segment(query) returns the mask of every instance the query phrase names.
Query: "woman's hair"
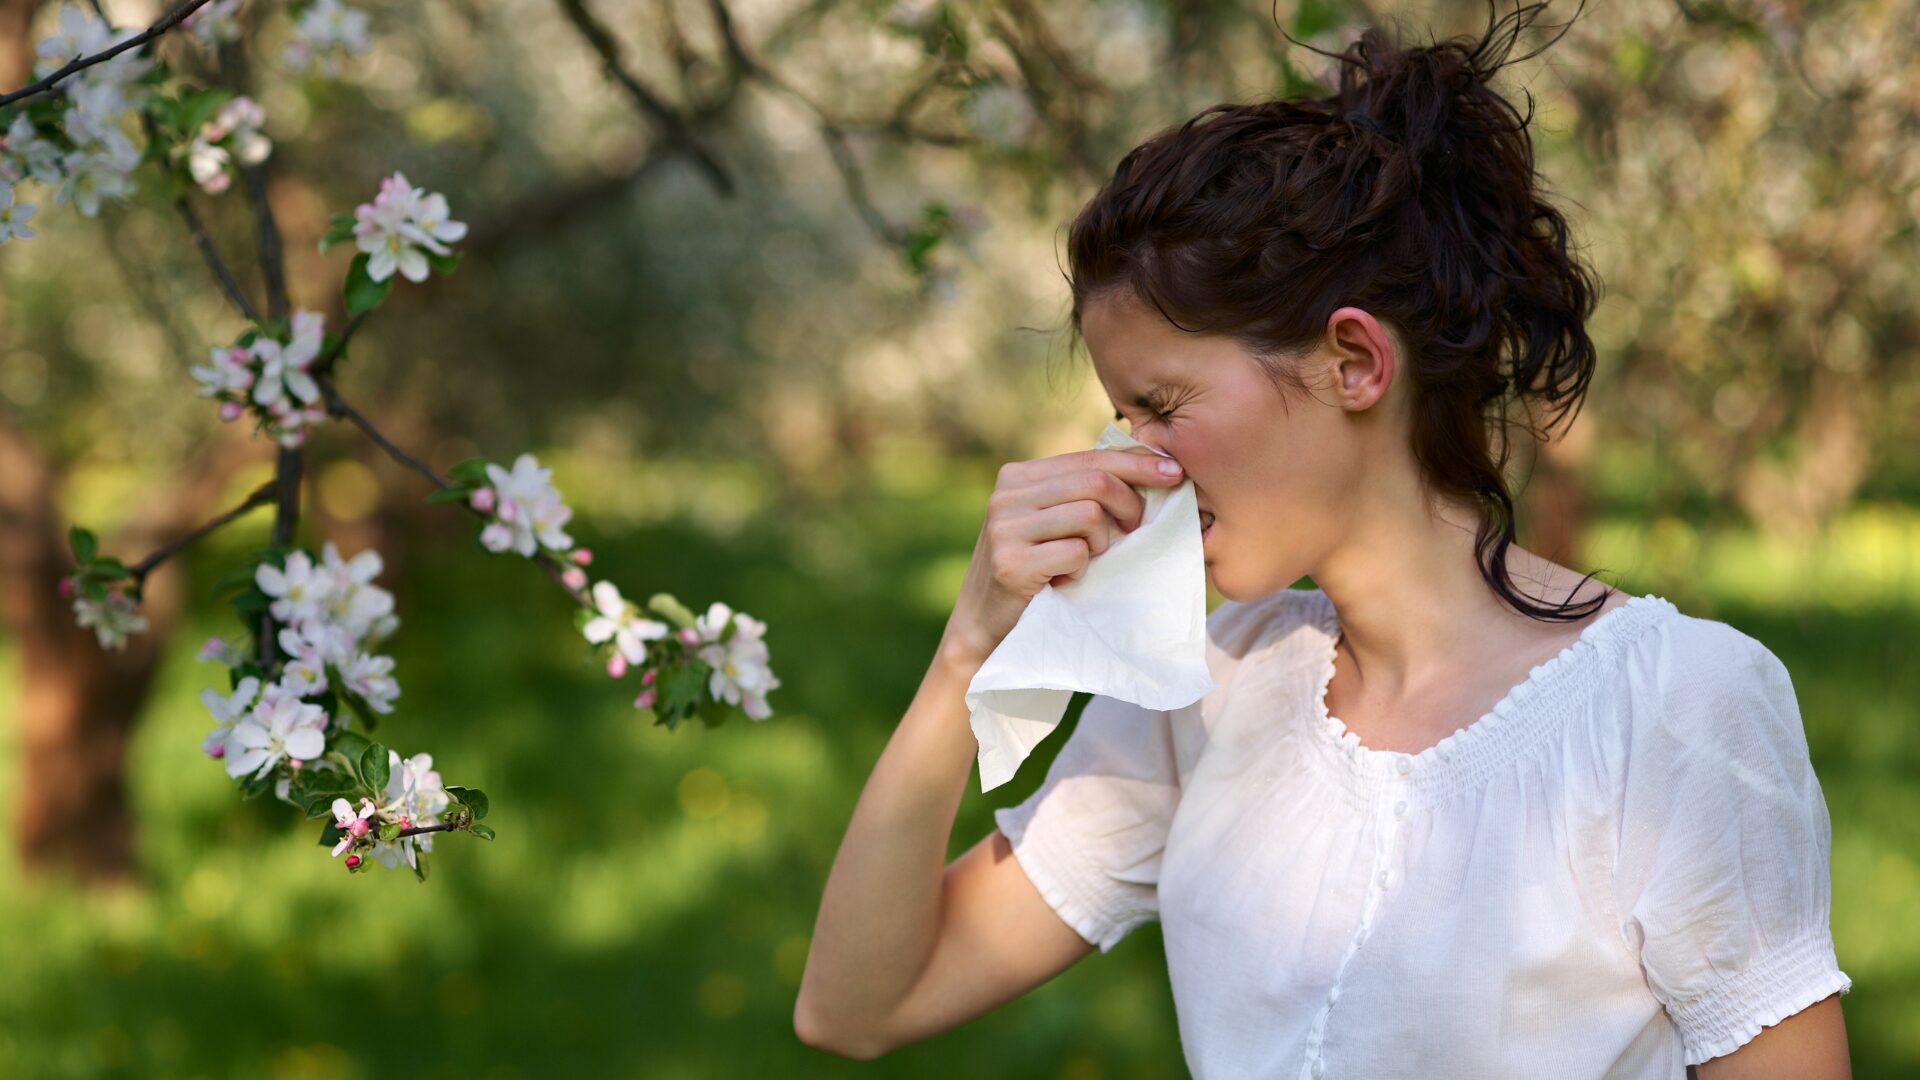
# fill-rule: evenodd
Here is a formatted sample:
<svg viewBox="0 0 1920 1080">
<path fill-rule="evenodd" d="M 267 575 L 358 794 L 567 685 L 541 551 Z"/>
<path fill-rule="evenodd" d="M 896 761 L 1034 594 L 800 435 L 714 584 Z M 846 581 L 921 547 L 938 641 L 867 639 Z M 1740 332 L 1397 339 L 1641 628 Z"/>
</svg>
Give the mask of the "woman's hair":
<svg viewBox="0 0 1920 1080">
<path fill-rule="evenodd" d="M 1508 604 L 1535 618 L 1577 620 L 1604 605 L 1608 591 L 1579 604 L 1538 606 L 1514 590 L 1505 563 L 1514 536 L 1514 504 L 1506 482 L 1508 403 L 1559 406 L 1548 430 L 1572 409 L 1576 417 L 1595 365 L 1595 349 L 1583 325 L 1595 302 L 1593 274 L 1569 251 L 1567 222 L 1539 191 L 1527 121 L 1511 104 L 1487 84 L 1520 32 L 1545 5 L 1531 3 L 1488 25 L 1485 35 L 1405 48 L 1372 27 L 1339 54 L 1338 90 L 1329 96 L 1215 105 L 1131 150 L 1070 226 L 1068 246 L 1074 339 L 1087 301 L 1120 289 L 1150 303 L 1180 330 L 1231 336 L 1250 350 L 1276 385 L 1307 391 L 1291 364 L 1322 343 L 1332 311 L 1352 304 L 1390 326 L 1404 350 L 1400 369 L 1411 380 L 1411 444 L 1426 488 L 1480 508 L 1475 555 L 1483 577 Z"/>
</svg>

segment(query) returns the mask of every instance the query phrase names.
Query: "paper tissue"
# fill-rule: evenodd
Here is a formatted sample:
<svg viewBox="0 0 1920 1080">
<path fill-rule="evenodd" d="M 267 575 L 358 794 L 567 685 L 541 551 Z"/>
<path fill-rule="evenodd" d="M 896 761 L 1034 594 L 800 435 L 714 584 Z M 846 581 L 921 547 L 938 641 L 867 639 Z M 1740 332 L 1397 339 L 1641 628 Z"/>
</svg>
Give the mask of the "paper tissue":
<svg viewBox="0 0 1920 1080">
<path fill-rule="evenodd" d="M 1196 493 L 1190 477 L 1175 487 L 1134 485 L 1145 503 L 1141 525 L 1092 558 L 1080 579 L 1042 588 L 970 682 L 965 698 L 979 749 L 978 761 L 983 793 L 1005 783 L 1031 751 L 1060 722 L 1075 690 L 1104 695 L 1160 711 L 1188 706 L 1215 688 L 1206 661 L 1206 578 Z M 1169 456 L 1130 437 L 1110 422 L 1094 446 Z"/>
</svg>

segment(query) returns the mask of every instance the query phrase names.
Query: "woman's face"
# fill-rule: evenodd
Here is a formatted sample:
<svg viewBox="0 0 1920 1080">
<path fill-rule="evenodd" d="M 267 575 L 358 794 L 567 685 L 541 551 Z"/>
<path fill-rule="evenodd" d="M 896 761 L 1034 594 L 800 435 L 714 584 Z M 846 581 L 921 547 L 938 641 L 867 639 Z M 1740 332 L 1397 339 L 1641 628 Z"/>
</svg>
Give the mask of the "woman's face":
<svg viewBox="0 0 1920 1080">
<path fill-rule="evenodd" d="M 1383 327 L 1360 309 L 1342 308 L 1330 321 L 1330 342 L 1293 364 L 1313 393 L 1284 392 L 1262 372 L 1252 354 L 1230 337 L 1182 331 L 1124 289 L 1103 294 L 1084 305 L 1080 324 L 1100 382 L 1132 437 L 1174 457 L 1193 481 L 1204 524 L 1210 511 L 1213 522 L 1204 539 L 1205 561 L 1212 584 L 1228 600 L 1250 600 L 1287 587 L 1316 566 L 1345 530 L 1344 516 L 1369 460 L 1381 447 L 1374 433 L 1386 410 L 1368 408 L 1391 382 L 1392 359 L 1374 355 L 1386 342 Z"/>
</svg>

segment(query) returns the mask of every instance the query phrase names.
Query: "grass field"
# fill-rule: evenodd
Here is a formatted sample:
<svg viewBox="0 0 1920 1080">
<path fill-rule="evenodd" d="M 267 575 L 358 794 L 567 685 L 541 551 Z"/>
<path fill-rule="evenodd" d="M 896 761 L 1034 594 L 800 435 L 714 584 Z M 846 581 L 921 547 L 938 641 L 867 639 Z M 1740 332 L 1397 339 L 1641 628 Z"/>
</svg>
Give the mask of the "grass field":
<svg viewBox="0 0 1920 1080">
<path fill-rule="evenodd" d="M 631 710 L 632 681 L 614 685 L 586 661 L 558 590 L 523 564 L 484 555 L 465 537 L 385 552 L 403 624 L 390 643 L 404 695 L 381 735 L 404 754 L 429 749 L 447 780 L 485 788 L 498 841 L 443 838 L 426 885 L 401 872 L 350 877 L 314 843 L 317 829 L 271 799 L 244 804 L 196 744 L 208 725 L 196 696 L 221 673 L 192 659 L 203 636 L 237 629 L 224 611 L 208 608 L 175 640 L 134 745 L 130 778 L 146 878 L 142 888 L 97 895 L 21 879 L 10 855 L 0 866 L 0 1074 L 12 1077 L 640 1077 L 891 1076 L 1136 1078 L 1184 1076 L 1158 928 L 1150 925 L 1027 997 L 941 1037 L 865 1064 L 838 1060 L 797 1043 L 789 1021 L 820 888 L 861 784 L 924 671 L 970 548 L 991 467 L 949 485 L 905 478 L 864 503 L 773 527 L 751 505 L 721 530 L 691 513 L 633 522 L 583 496 L 580 521 L 618 522 L 622 536 L 581 535 L 630 595 L 670 589 L 697 610 L 719 597 L 765 620 L 777 674 L 773 720 L 667 733 Z M 1834 826 L 1833 923 L 1842 965 L 1856 981 L 1845 1003 L 1857 1076 L 1920 1075 L 1920 577 L 1917 515 L 1869 507 L 1818 546 L 1771 546 L 1741 532 L 1701 537 L 1677 522 L 1600 523 L 1588 563 L 1631 592 L 1659 591 L 1688 612 L 1724 620 L 1768 644 L 1791 670 Z M 956 854 L 992 827 L 990 810 L 1025 797 L 1069 729 L 1062 727 L 1009 787 L 965 801 L 951 850 Z M 255 536 L 239 532 L 194 558 L 206 583 Z M 0 641 L 0 700 L 15 700 L 18 655 Z M 18 767 L 13 726 L 0 724 L 0 776 Z"/>
</svg>

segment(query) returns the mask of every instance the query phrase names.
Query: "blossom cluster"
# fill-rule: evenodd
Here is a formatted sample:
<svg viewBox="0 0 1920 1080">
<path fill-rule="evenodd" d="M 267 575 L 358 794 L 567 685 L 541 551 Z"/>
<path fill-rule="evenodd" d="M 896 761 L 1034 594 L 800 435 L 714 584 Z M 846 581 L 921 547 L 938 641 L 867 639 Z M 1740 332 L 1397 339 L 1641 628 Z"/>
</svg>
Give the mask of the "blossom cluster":
<svg viewBox="0 0 1920 1080">
<path fill-rule="evenodd" d="M 490 552 L 499 553 L 512 550 L 525 557 L 533 557 L 539 549 L 566 553 L 575 547 L 572 537 L 562 530 L 573 514 L 551 482 L 552 468 L 540 466 L 533 453 L 522 453 L 516 458 L 510 470 L 493 463 L 485 463 L 485 475 L 492 484 L 475 489 L 467 498 L 475 511 L 492 518 L 481 530 L 480 541 Z M 575 581 L 584 581 L 584 576 L 575 576 Z M 590 563 L 590 552 L 583 557 Z"/>
<path fill-rule="evenodd" d="M 366 13 L 349 7 L 339 0 L 314 0 L 307 4 L 294 6 L 294 32 L 283 53 L 283 61 L 290 70 L 301 71 L 311 66 L 327 77 L 336 76 L 341 60 L 364 53 L 370 47 L 367 34 L 368 20 Z"/>
<path fill-rule="evenodd" d="M 396 271 L 415 284 L 426 279 L 433 256 L 448 257 L 452 252 L 445 244 L 466 236 L 467 224 L 452 220 L 446 198 L 441 193 L 431 193 L 412 185 L 401 171 L 381 180 L 380 190 L 372 202 L 357 205 L 351 232 L 359 250 L 369 255 L 365 271 L 373 282 L 386 282 Z"/>
<path fill-rule="evenodd" d="M 147 618 L 138 613 L 136 601 L 122 589 L 107 589 L 102 596 L 89 596 L 82 588 L 82 575 L 77 574 L 63 577 L 58 587 L 62 596 L 71 600 L 77 626 L 94 630 L 97 642 L 104 649 L 123 650 L 130 634 L 147 631 L 149 624 Z"/>
<path fill-rule="evenodd" d="M 258 164 L 269 156 L 272 143 L 261 131 L 265 112 L 250 97 L 238 96 L 224 102 L 213 115 L 194 131 L 185 151 L 191 176 L 204 192 L 213 195 L 221 194 L 230 186 L 229 161 L 244 165 Z"/>
<path fill-rule="evenodd" d="M 319 387 L 310 370 L 325 346 L 324 315 L 302 308 L 293 312 L 286 340 L 258 331 L 250 331 L 236 345 L 212 347 L 209 364 L 190 368 L 191 375 L 200 385 L 198 395 L 219 399 L 221 420 L 232 422 L 251 410 L 271 436 L 288 448 L 303 445 L 308 431 L 328 415 Z"/>
<path fill-rule="evenodd" d="M 766 695 L 782 683 L 769 667 L 769 652 L 764 639 L 766 624 L 715 600 L 703 615 L 693 616 L 665 593 L 652 598 L 648 606 L 678 623 L 678 628 L 645 616 L 612 582 L 603 580 L 592 587 L 593 611 L 580 619 L 580 628 L 587 641 L 608 651 L 607 672 L 617 679 L 640 668 L 642 688 L 632 703 L 637 710 L 661 707 L 662 673 L 667 673 L 669 684 L 690 674 L 697 678 L 704 674 L 705 688 L 712 702 L 738 706 L 750 719 L 765 720 L 772 714 Z M 652 642 L 663 643 L 655 654 L 648 650 Z"/>
<path fill-rule="evenodd" d="M 60 84 L 61 93 L 40 110 L 19 108 L 0 118 L 0 243 L 36 235 L 26 224 L 38 206 L 20 201 L 14 189 L 25 179 L 53 188 L 56 205 L 71 204 L 86 217 L 98 216 L 103 200 L 128 198 L 135 188 L 130 175 L 142 157 L 124 130 L 127 119 L 135 116 L 151 91 L 145 78 L 154 64 L 131 49 L 67 76 Z M 117 31 L 75 4 L 60 8 L 57 32 L 37 43 L 34 76 L 42 79 L 79 57 L 100 53 L 139 33 L 131 29 Z"/>
</svg>

